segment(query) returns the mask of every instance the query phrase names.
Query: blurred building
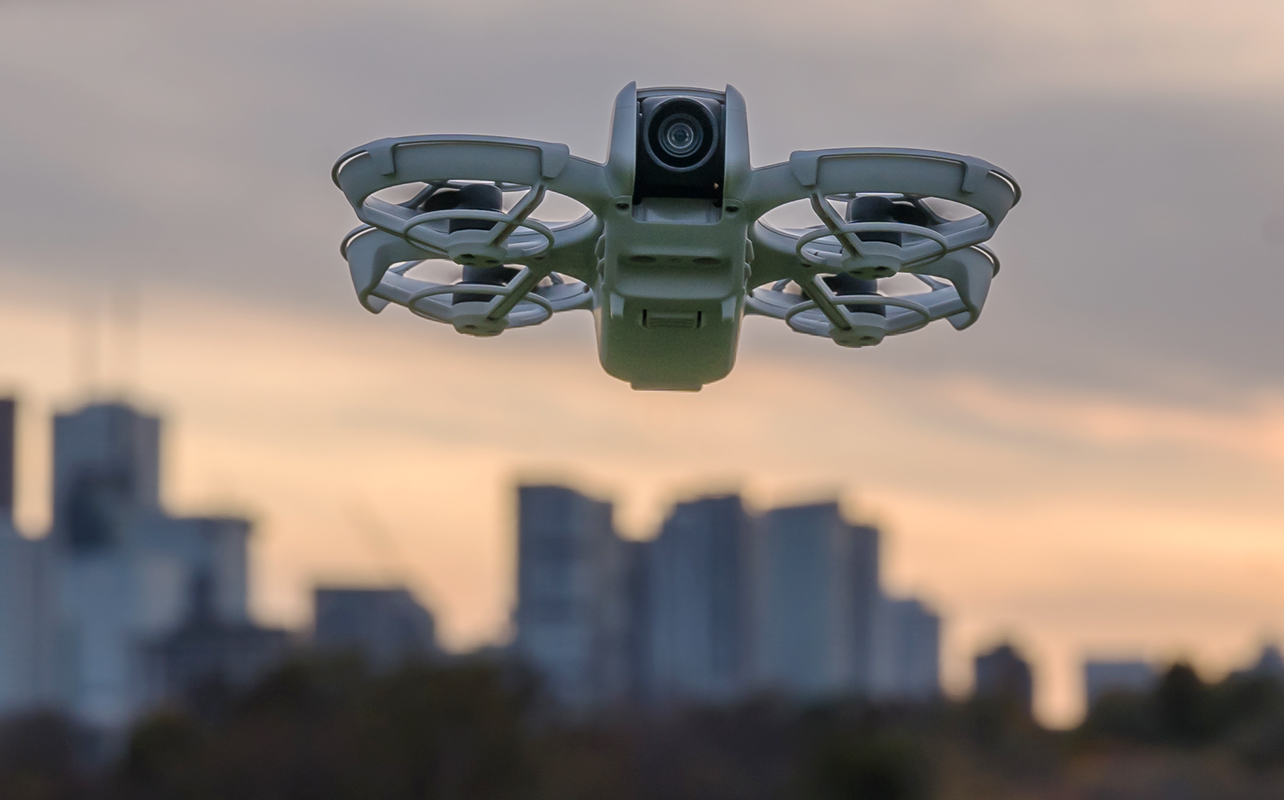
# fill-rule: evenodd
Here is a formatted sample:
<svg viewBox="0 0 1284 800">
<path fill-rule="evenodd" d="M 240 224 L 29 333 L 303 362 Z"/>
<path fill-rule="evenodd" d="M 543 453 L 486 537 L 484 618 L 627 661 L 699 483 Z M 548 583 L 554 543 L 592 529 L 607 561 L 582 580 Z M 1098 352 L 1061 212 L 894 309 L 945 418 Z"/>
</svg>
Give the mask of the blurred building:
<svg viewBox="0 0 1284 800">
<path fill-rule="evenodd" d="M 438 652 L 435 621 L 431 613 L 404 587 L 379 588 L 321 587 L 314 591 L 314 618 L 313 647 L 323 651 L 345 651 L 358 654 L 373 670 L 384 671 L 393 669 L 409 661 L 433 658 Z"/>
<path fill-rule="evenodd" d="M 75 412 L 57 415 L 54 421 L 53 502 L 55 522 L 54 533 L 76 549 L 84 550 L 111 543 L 110 524 L 104 517 L 115 510 L 128 509 L 135 513 L 160 512 L 160 420 L 122 403 L 89 404 Z"/>
<path fill-rule="evenodd" d="M 1029 717 L 1033 715 L 1033 677 L 1030 665 L 1010 643 L 1003 643 L 992 650 L 975 657 L 975 682 L 974 693 L 976 698 L 1005 703 Z"/>
<path fill-rule="evenodd" d="M 880 597 L 878 611 L 875 617 L 874 654 L 871 681 L 871 695 L 876 699 L 903 702 L 929 702 L 940 698 L 940 618 L 917 599 Z"/>
<path fill-rule="evenodd" d="M 525 486 L 518 489 L 517 595 L 514 651 L 538 672 L 548 693 L 573 710 L 585 710 L 604 707 L 625 700 L 632 682 L 628 660 L 632 638 L 630 632 L 628 549 L 614 531 L 611 504 L 560 486 Z"/>
<path fill-rule="evenodd" d="M 738 495 L 709 496 L 674 505 L 655 540 L 624 543 L 613 531 L 610 505 L 561 486 L 519 487 L 517 598 L 513 652 L 535 667 L 552 694 L 572 708 L 602 708 L 629 697 L 653 705 L 724 703 L 763 691 L 804 699 L 851 695 L 918 701 L 939 696 L 940 619 L 916 600 L 883 601 L 879 586 L 880 532 L 874 527 L 848 523 L 835 502 L 777 508 L 759 517 L 748 513 Z"/>
<path fill-rule="evenodd" d="M 222 700 L 232 691 L 244 689 L 284 662 L 291 652 L 291 640 L 288 631 L 261 627 L 242 617 L 230 617 L 219 609 L 215 583 L 205 574 L 196 574 L 189 588 L 191 595 L 186 620 L 175 630 L 145 645 L 144 653 L 147 683 L 145 701 L 148 705 L 164 700 L 186 700 L 199 705 L 203 697 Z"/>
<path fill-rule="evenodd" d="M 8 519 L 0 520 L 0 715 L 27 708 L 34 704 L 38 671 L 36 660 L 36 626 L 35 545 L 18 534 Z"/>
<path fill-rule="evenodd" d="M 0 715 L 58 704 L 56 649 L 57 644 L 56 615 L 57 606 L 56 563 L 48 540 L 29 540 L 18 533 L 8 519 L 0 520 Z"/>
<path fill-rule="evenodd" d="M 13 398 L 0 399 L 0 515 L 12 523 L 15 502 L 16 488 L 17 401 Z"/>
<path fill-rule="evenodd" d="M 0 398 L 0 715 L 31 709 L 49 700 L 49 653 L 50 637 L 48 615 L 54 600 L 50 591 L 51 571 L 48 542 L 31 540 L 18 533 L 13 520 L 14 483 L 17 436 L 17 400 Z"/>
<path fill-rule="evenodd" d="M 21 535 L 14 526 L 13 509 L 15 492 L 16 434 L 16 400 L 3 398 L 0 402 L 0 715 L 26 710 L 53 702 L 52 649 L 54 641 L 50 616 L 54 608 L 53 565 L 49 543 L 44 540 L 30 540 Z"/>
<path fill-rule="evenodd" d="M 13 515 L 15 460 L 15 422 L 16 402 L 12 399 L 0 400 L 0 714 L 21 710 L 33 704 L 38 670 L 36 662 L 36 563 L 34 543 L 21 536 L 14 526 Z"/>
<path fill-rule="evenodd" d="M 1159 680 L 1158 674 L 1153 666 L 1142 660 L 1089 660 L 1084 663 L 1084 681 L 1086 702 L 1089 710 L 1106 694 L 1119 692 L 1144 693 L 1153 689 Z"/>
<path fill-rule="evenodd" d="M 873 672 L 876 647 L 875 642 L 875 627 L 882 599 L 880 575 L 880 531 L 871 525 L 851 525 L 851 558 L 853 618 L 852 647 L 852 690 L 858 694 L 869 696 L 873 693 Z"/>
<path fill-rule="evenodd" d="M 651 620 L 653 615 L 651 589 L 651 564 L 650 551 L 653 541 L 622 541 L 623 555 L 625 622 L 624 662 L 627 677 L 624 696 L 632 702 L 646 703 L 654 696 L 650 672 L 652 635 Z"/>
<path fill-rule="evenodd" d="M 121 403 L 102 403 L 57 416 L 54 425 L 54 515 L 50 538 L 58 565 L 59 599 L 57 634 L 59 692 L 66 707 L 79 721 L 109 730 L 127 725 L 144 707 L 153 691 L 148 653 L 155 641 L 173 632 L 192 615 L 192 587 L 197 578 L 210 581 L 211 614 L 219 623 L 233 626 L 247 624 L 247 545 L 250 523 L 236 518 L 178 518 L 165 513 L 160 501 L 161 420 Z"/>
<path fill-rule="evenodd" d="M 677 504 L 668 517 L 658 537 L 645 546 L 647 581 L 645 597 L 649 612 L 643 616 L 646 653 L 643 668 L 647 699 L 662 703 L 678 701 L 717 702 L 732 700 L 742 691 L 748 675 L 749 658 L 751 521 L 738 496 L 721 496 Z"/>
<path fill-rule="evenodd" d="M 836 502 L 773 509 L 764 516 L 756 540 L 753 557 L 753 681 L 756 687 L 806 697 L 869 692 L 873 623 L 878 587 L 878 532 L 872 528 L 851 525 L 844 520 Z"/>
</svg>

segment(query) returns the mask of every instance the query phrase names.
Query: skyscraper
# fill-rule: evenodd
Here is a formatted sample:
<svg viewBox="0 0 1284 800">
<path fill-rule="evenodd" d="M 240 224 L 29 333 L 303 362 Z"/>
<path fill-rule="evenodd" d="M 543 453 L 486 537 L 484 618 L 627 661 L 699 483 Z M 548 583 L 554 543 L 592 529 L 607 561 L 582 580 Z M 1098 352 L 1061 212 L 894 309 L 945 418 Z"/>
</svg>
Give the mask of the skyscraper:
<svg viewBox="0 0 1284 800">
<path fill-rule="evenodd" d="M 940 618 L 917 599 L 880 597 L 875 621 L 874 652 L 871 695 L 880 700 L 927 702 L 940 697 Z"/>
<path fill-rule="evenodd" d="M 648 699 L 661 702 L 685 700 L 707 702 L 730 701 L 741 691 L 748 676 L 750 611 L 749 568 L 751 522 L 738 496 L 720 496 L 678 504 L 667 519 L 658 538 L 646 546 L 649 612 L 645 620 L 647 648 L 645 668 Z"/>
<path fill-rule="evenodd" d="M 624 660 L 627 673 L 625 695 L 634 702 L 644 702 L 653 696 L 650 671 L 651 655 L 651 620 L 653 616 L 651 590 L 651 564 L 650 551 L 653 541 L 622 541 L 623 555 L 625 622 L 626 631 L 624 651 Z"/>
<path fill-rule="evenodd" d="M 14 508 L 16 481 L 16 421 L 17 401 L 13 398 L 0 399 L 0 517 L 12 521 Z"/>
<path fill-rule="evenodd" d="M 189 584 L 190 596 L 185 619 L 176 629 L 142 645 L 146 677 L 143 702 L 150 704 L 172 699 L 199 704 L 209 701 L 225 702 L 230 692 L 247 687 L 287 659 L 291 646 L 290 635 L 284 630 L 260 627 L 247 619 L 229 619 L 225 610 L 219 609 L 214 583 L 207 574 L 197 571 Z"/>
<path fill-rule="evenodd" d="M 52 600 L 50 581 L 52 568 L 47 542 L 29 540 L 19 534 L 8 519 L 0 519 L 0 715 L 34 707 L 50 700 L 52 677 L 49 673 L 52 632 L 49 622 Z"/>
<path fill-rule="evenodd" d="M 872 692 L 872 675 L 875 652 L 875 620 L 880 606 L 880 531 L 871 525 L 851 525 L 850 530 L 851 541 L 852 617 L 852 666 L 851 689 L 854 693 L 869 696 Z"/>
<path fill-rule="evenodd" d="M 836 502 L 773 509 L 764 516 L 756 540 L 754 556 L 754 617 L 753 670 L 755 686 L 807 697 L 865 692 L 868 687 L 857 682 L 869 673 L 857 662 L 868 657 L 874 603 L 866 594 L 877 589 L 877 534 L 867 527 L 857 532 L 844 520 Z"/>
<path fill-rule="evenodd" d="M 53 562 L 48 540 L 28 540 L 14 527 L 13 508 L 15 494 L 16 432 L 16 400 L 3 398 L 0 402 L 0 715 L 31 708 L 51 702 L 54 685 L 52 654 L 54 631 L 51 616 L 54 610 Z"/>
<path fill-rule="evenodd" d="M 15 441 L 15 400 L 3 398 L 0 402 L 0 714 L 26 706 L 34 696 L 35 666 L 35 602 L 36 590 L 32 580 L 31 544 L 19 535 L 13 524 Z"/>
<path fill-rule="evenodd" d="M 246 616 L 246 544 L 250 523 L 234 518 L 183 519 L 168 515 L 160 505 L 160 420 L 121 403 L 94 404 L 56 417 L 54 435 L 54 514 L 51 540 L 56 549 L 61 584 L 58 639 L 59 676 L 64 703 L 80 721 L 109 730 L 129 724 L 150 696 L 146 648 L 177 628 L 190 616 L 194 580 L 209 580 L 212 612 L 221 623 L 242 624 Z"/>
<path fill-rule="evenodd" d="M 613 531 L 612 504 L 589 498 L 565 486 L 520 486 L 518 492 L 517 590 L 515 651 L 539 673 L 548 692 L 570 709 L 582 711 L 614 704 L 625 698 L 630 682 L 627 659 L 629 648 L 626 549 Z"/>
<path fill-rule="evenodd" d="M 54 536 L 75 551 L 110 545 L 111 539 L 119 533 L 122 514 L 140 515 L 160 511 L 160 420 L 121 403 L 90 404 L 72 413 L 56 415 L 54 423 Z"/>
<path fill-rule="evenodd" d="M 248 519 L 230 516 L 175 517 L 165 513 L 149 517 L 140 532 L 149 550 L 170 555 L 180 561 L 188 577 L 185 582 L 189 584 L 184 605 L 184 614 L 190 616 L 192 592 L 190 584 L 198 575 L 209 581 L 209 601 L 213 618 L 222 623 L 234 625 L 247 622 L 249 618 L 248 599 L 249 594 L 248 549 L 253 527 Z"/>
</svg>

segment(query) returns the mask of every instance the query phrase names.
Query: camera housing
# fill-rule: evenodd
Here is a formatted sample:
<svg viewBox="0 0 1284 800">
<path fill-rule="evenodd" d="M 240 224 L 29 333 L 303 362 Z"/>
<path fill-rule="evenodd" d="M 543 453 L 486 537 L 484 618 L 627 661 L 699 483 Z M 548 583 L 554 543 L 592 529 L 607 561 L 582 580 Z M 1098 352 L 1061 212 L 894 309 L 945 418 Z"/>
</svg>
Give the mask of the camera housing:
<svg viewBox="0 0 1284 800">
<path fill-rule="evenodd" d="M 635 172 L 633 199 L 635 203 L 648 198 L 677 198 L 709 200 L 719 204 L 723 197 L 726 156 L 726 101 L 713 93 L 695 93 L 688 89 L 653 89 L 638 91 Z"/>
</svg>

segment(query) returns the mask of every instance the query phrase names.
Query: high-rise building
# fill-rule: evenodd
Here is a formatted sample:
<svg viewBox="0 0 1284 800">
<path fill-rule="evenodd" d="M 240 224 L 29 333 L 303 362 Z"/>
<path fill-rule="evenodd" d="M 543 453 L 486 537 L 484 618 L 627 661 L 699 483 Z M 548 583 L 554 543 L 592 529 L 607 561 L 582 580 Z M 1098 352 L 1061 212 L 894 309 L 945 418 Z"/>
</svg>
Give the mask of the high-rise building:
<svg viewBox="0 0 1284 800">
<path fill-rule="evenodd" d="M 121 403 L 90 404 L 72 413 L 56 415 L 54 423 L 54 523 L 53 534 L 73 550 L 87 550 L 112 545 L 112 537 L 119 534 L 122 514 L 143 515 L 160 511 L 160 420 Z"/>
<path fill-rule="evenodd" d="M 55 603 L 54 566 L 50 545 L 47 540 L 28 540 L 14 527 L 13 508 L 15 494 L 16 432 L 15 420 L 16 400 L 3 398 L 0 402 L 0 715 L 29 709 L 53 702 L 54 681 L 52 653 L 55 637 L 52 615 Z"/>
<path fill-rule="evenodd" d="M 572 710 L 583 711 L 604 707 L 625 699 L 631 683 L 627 658 L 630 649 L 627 550 L 614 531 L 611 505 L 562 486 L 527 486 L 518 489 L 517 600 L 515 611 L 515 652 L 536 670 L 550 695 Z"/>
<path fill-rule="evenodd" d="M 215 583 L 208 574 L 198 573 L 192 578 L 186 618 L 179 627 L 144 645 L 146 680 L 144 702 L 151 704 L 166 700 L 182 700 L 198 706 L 205 700 L 226 701 L 228 694 L 245 688 L 285 661 L 291 650 L 290 636 L 285 630 L 261 627 L 246 619 L 228 619 L 224 610 L 219 609 Z"/>
<path fill-rule="evenodd" d="M 653 541 L 622 541 L 624 582 L 625 630 L 624 660 L 627 677 L 624 695 L 632 701 L 642 703 L 653 696 L 649 666 L 651 662 L 651 620 L 653 615 L 651 592 L 651 566 L 650 551 Z"/>
<path fill-rule="evenodd" d="M 648 616 L 643 622 L 646 632 L 646 659 L 643 664 L 647 698 L 657 702 L 689 701 L 718 702 L 732 700 L 741 692 L 748 677 L 750 616 L 749 569 L 751 522 L 738 496 L 719 496 L 678 504 L 666 521 L 659 536 L 646 547 Z"/>
<path fill-rule="evenodd" d="M 940 618 L 917 599 L 881 597 L 875 617 L 874 654 L 871 681 L 871 695 L 877 699 L 904 702 L 929 702 L 940 697 Z"/>
<path fill-rule="evenodd" d="M 1013 708 L 1029 718 L 1033 712 L 1033 677 L 1030 665 L 1012 644 L 1004 643 L 975 657 L 975 682 L 974 693 L 977 698 L 1002 703 Z"/>
<path fill-rule="evenodd" d="M 409 661 L 431 658 L 438 653 L 434 617 L 405 587 L 378 588 L 358 587 L 318 587 L 314 594 L 314 623 L 313 644 L 318 650 L 351 652 L 359 655 L 375 670 L 383 671 L 395 668 Z"/>
<path fill-rule="evenodd" d="M 0 715 L 53 703 L 54 682 L 52 653 L 55 637 L 52 615 L 54 608 L 54 566 L 48 541 L 30 540 L 19 534 L 8 520 L 0 520 Z"/>
<path fill-rule="evenodd" d="M 757 688 L 777 690 L 803 698 L 867 692 L 868 667 L 858 662 L 869 658 L 874 602 L 868 593 L 877 591 L 877 534 L 867 527 L 856 530 L 844 520 L 836 502 L 773 509 L 764 516 L 757 535 L 754 556 L 754 584 L 753 681 Z"/>
<path fill-rule="evenodd" d="M 1116 692 L 1143 693 L 1152 690 L 1158 681 L 1158 675 L 1153 665 L 1141 660 L 1089 660 L 1084 663 L 1085 696 L 1088 708 L 1092 708 L 1104 694 Z"/>
<path fill-rule="evenodd" d="M 13 398 L 2 398 L 0 402 L 0 517 L 12 521 L 15 501 L 16 477 L 16 421 L 17 401 Z"/>
<path fill-rule="evenodd" d="M 181 563 L 187 576 L 187 585 L 199 577 L 208 581 L 212 616 L 220 622 L 234 625 L 249 621 L 248 599 L 249 595 L 248 550 L 252 528 L 250 521 L 240 517 L 224 516 L 177 517 L 166 515 L 156 515 L 149 517 L 139 532 L 145 546 L 152 551 L 171 555 Z M 192 614 L 190 596 L 185 596 L 184 617 Z"/>
<path fill-rule="evenodd" d="M 872 682 L 875 653 L 875 623 L 881 601 L 880 580 L 880 532 L 876 527 L 869 525 L 851 525 L 852 612 L 852 667 L 851 690 L 857 694 L 869 696 L 873 690 Z"/>
<path fill-rule="evenodd" d="M 0 402 L 0 715 L 25 707 L 34 700 L 37 669 L 35 661 L 36 592 L 32 544 L 19 535 L 13 524 L 16 400 L 3 398 Z"/>
<path fill-rule="evenodd" d="M 32 580 L 32 543 L 22 538 L 7 520 L 0 520 L 0 715 L 26 707 L 34 697 L 34 684 L 36 676 L 35 651 L 35 587 Z"/>
<path fill-rule="evenodd" d="M 192 584 L 199 577 L 211 581 L 212 609 L 220 622 L 234 626 L 246 622 L 246 544 L 249 522 L 230 518 L 185 519 L 169 516 L 160 505 L 160 420 L 120 403 L 93 404 L 54 419 L 54 516 L 51 536 L 59 564 L 58 650 L 60 689 L 66 707 L 82 722 L 105 729 L 119 728 L 129 723 L 149 699 L 148 647 L 175 630 L 191 615 Z"/>
</svg>

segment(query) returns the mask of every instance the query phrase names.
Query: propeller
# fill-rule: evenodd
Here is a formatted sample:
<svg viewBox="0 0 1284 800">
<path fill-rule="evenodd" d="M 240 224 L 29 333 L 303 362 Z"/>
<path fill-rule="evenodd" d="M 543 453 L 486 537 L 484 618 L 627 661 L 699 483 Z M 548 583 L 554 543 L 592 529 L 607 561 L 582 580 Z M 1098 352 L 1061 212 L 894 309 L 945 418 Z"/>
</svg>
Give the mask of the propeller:
<svg viewBox="0 0 1284 800">
<path fill-rule="evenodd" d="M 830 273 L 814 274 L 806 279 L 785 280 L 753 291 L 750 304 L 753 311 L 783 318 L 794 330 L 827 336 L 842 346 L 861 347 L 877 344 L 889 334 L 920 328 L 932 319 L 931 312 L 916 301 L 934 294 L 911 297 L 888 297 L 878 290 L 883 271 L 864 268 L 854 271 L 840 270 L 836 256 Z M 822 241 L 828 234 L 840 240 L 853 235 L 859 240 L 855 247 L 876 243 L 896 247 L 912 247 L 938 232 L 950 222 L 928 207 L 920 195 L 884 193 L 870 194 L 846 193 L 828 196 L 835 200 L 846 201 L 840 224 L 860 227 L 859 231 L 838 235 L 839 217 L 826 198 L 813 197 L 813 206 L 826 222 L 794 240 Z M 917 275 L 931 293 L 954 293 L 953 289 L 929 276 Z M 791 284 L 799 293 L 788 290 Z"/>
<path fill-rule="evenodd" d="M 931 228 L 946 221 L 926 206 L 921 198 L 909 195 L 890 196 L 886 195 L 855 195 L 848 200 L 845 216 L 845 222 L 891 222 Z M 858 234 L 863 241 L 884 242 L 899 245 L 903 245 L 905 234 L 898 231 L 875 231 Z"/>
<path fill-rule="evenodd" d="M 921 200 L 900 197 L 895 198 L 884 195 L 856 195 L 849 198 L 845 210 L 844 221 L 848 223 L 867 223 L 890 222 L 920 225 L 929 224 L 933 214 L 922 205 Z M 872 278 L 861 278 L 849 273 L 839 273 L 821 278 L 827 287 L 839 297 L 862 295 L 878 295 L 877 280 Z M 901 246 L 904 234 L 898 231 L 875 231 L 864 232 L 860 237 L 863 241 L 888 243 Z M 866 303 L 840 303 L 852 312 L 886 316 L 886 307 L 880 304 Z"/>
<path fill-rule="evenodd" d="M 431 184 L 404 205 L 418 212 L 426 212 L 461 209 L 502 212 L 503 192 L 499 185 L 491 183 L 457 183 L 447 182 Z M 518 269 L 505 266 L 476 266 L 464 264 L 460 283 L 493 286 L 505 286 L 519 273 Z M 488 220 L 457 218 L 449 218 L 447 232 L 452 233 L 463 230 L 490 230 L 498 223 Z M 492 295 L 466 292 L 460 292 L 451 295 L 451 305 L 469 302 L 490 302 Z"/>
</svg>

